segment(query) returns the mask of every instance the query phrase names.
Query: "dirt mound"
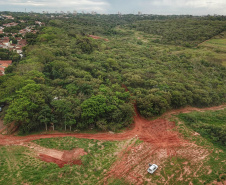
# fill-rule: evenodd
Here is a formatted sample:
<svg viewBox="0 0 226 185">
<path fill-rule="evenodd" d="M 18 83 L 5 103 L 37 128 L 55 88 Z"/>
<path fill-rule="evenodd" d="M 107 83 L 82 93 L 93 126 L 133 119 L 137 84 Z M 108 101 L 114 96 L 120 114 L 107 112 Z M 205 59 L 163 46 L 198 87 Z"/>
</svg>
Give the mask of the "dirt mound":
<svg viewBox="0 0 226 185">
<path fill-rule="evenodd" d="M 82 165 L 82 160 L 81 162 L 80 157 L 88 154 L 84 151 L 85 150 L 81 148 L 77 148 L 70 151 L 58 151 L 51 149 L 45 149 L 45 152 L 40 153 L 39 156 L 40 159 L 46 162 L 51 162 L 56 163 L 61 169 L 65 164 L 74 165 Z M 47 153 L 48 153 L 48 155 L 44 154 Z M 60 155 L 56 155 L 60 153 Z"/>
<path fill-rule="evenodd" d="M 59 150 L 46 148 L 41 146 L 34 143 L 21 143 L 20 146 L 24 146 L 29 148 L 36 152 L 37 153 L 40 159 L 46 162 L 51 162 L 56 163 L 61 169 L 65 164 L 74 165 L 82 165 L 82 160 L 81 162 L 80 157 L 88 154 L 81 148 L 76 148 L 72 150 L 68 151 L 64 150 Z"/>
<path fill-rule="evenodd" d="M 39 154 L 39 158 L 43 161 L 50 163 L 51 162 L 56 163 L 60 168 L 64 167 L 65 164 L 74 165 L 82 165 L 82 161 L 79 158 L 82 156 L 87 154 L 83 149 L 79 148 L 77 149 L 75 149 L 71 151 L 64 151 L 62 156 L 61 156 L 59 160 L 59 158 L 55 158 L 51 156 L 44 154 Z"/>
<path fill-rule="evenodd" d="M 50 162 L 55 163 L 61 168 L 66 164 L 68 163 L 63 161 L 52 157 L 44 154 L 39 154 L 39 158 L 43 161 L 47 162 L 48 163 L 52 163 Z"/>
<path fill-rule="evenodd" d="M 75 149 L 74 149 L 70 151 L 64 151 L 64 152 L 61 158 L 62 160 L 69 163 L 73 163 L 75 160 L 76 162 L 79 157 L 80 159 L 80 156 L 86 155 L 88 154 L 84 151 L 85 150 L 81 148 L 77 148 Z"/>
</svg>

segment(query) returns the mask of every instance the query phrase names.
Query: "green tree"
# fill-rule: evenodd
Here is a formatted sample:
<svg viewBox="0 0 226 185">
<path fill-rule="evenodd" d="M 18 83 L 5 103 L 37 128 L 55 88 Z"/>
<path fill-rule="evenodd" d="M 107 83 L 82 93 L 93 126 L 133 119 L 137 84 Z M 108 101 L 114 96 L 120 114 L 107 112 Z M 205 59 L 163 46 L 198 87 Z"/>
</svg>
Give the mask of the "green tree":
<svg viewBox="0 0 226 185">
<path fill-rule="evenodd" d="M 90 53 L 89 54 L 93 52 L 94 50 L 94 45 L 92 43 L 91 39 L 87 38 L 83 37 L 85 38 L 80 38 L 77 40 L 77 44 L 82 51 L 82 52 L 86 53 Z"/>
<path fill-rule="evenodd" d="M 7 124 L 13 121 L 15 121 L 22 125 L 23 132 L 27 132 L 31 130 L 34 126 L 32 122 L 35 118 L 37 112 L 39 112 L 42 106 L 45 102 L 45 100 L 43 94 L 41 90 L 40 85 L 34 83 L 34 82 L 29 84 L 28 84 L 20 89 L 20 90 L 16 92 L 16 96 L 10 105 L 8 109 L 4 118 L 4 122 Z"/>
<path fill-rule="evenodd" d="M 82 114 L 81 115 L 83 120 L 86 125 L 78 125 L 81 127 L 85 127 L 91 124 L 95 124 L 95 123 L 98 119 L 102 117 L 109 112 L 117 108 L 116 107 L 115 105 L 108 105 L 107 103 L 107 99 L 105 96 L 101 95 L 96 95 L 98 96 L 93 96 L 90 98 L 84 101 L 81 105 L 82 110 Z"/>
<path fill-rule="evenodd" d="M 50 124 L 52 115 L 50 107 L 47 105 L 45 105 L 41 107 L 41 112 L 40 110 L 38 119 L 40 122 L 45 124 L 45 128 L 47 132 L 48 129 L 48 124 L 49 122 Z"/>
<path fill-rule="evenodd" d="M 53 100 L 51 104 L 52 104 L 53 108 L 53 112 L 58 122 L 58 124 L 63 123 L 65 131 L 66 131 L 67 127 L 67 125 L 70 126 L 70 131 L 71 129 L 71 127 L 76 124 L 76 115 L 78 116 L 75 112 L 76 105 L 71 102 L 70 98 L 63 98 L 65 99 Z"/>
</svg>

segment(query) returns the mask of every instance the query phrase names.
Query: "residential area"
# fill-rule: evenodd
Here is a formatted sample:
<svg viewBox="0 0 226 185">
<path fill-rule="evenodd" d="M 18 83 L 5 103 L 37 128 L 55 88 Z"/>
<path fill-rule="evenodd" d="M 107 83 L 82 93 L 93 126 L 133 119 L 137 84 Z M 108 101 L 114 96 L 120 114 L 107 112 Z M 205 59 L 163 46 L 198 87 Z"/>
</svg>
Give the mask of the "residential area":
<svg viewBox="0 0 226 185">
<path fill-rule="evenodd" d="M 7 49 L 11 51 L 13 50 L 14 51 L 21 55 L 22 58 L 22 48 L 27 45 L 26 39 L 24 39 L 21 37 L 13 37 L 14 40 L 16 40 L 16 42 L 13 42 L 13 40 L 11 40 L 12 36 L 11 38 L 7 36 L 3 36 L 5 37 L 0 38 L 0 48 Z"/>
<path fill-rule="evenodd" d="M 0 76 L 3 76 L 5 73 L 5 68 L 6 68 L 10 65 L 12 64 L 12 60 L 0 60 Z"/>
<path fill-rule="evenodd" d="M 33 22 L 26 20 L 19 19 L 9 15 L 0 14 L 0 50 L 5 52 L 7 50 L 16 53 L 22 57 L 23 57 L 23 49 L 27 44 L 26 35 L 29 34 L 36 34 L 38 30 L 37 31 L 37 27 L 40 27 L 44 25 L 42 22 L 38 21 L 33 21 Z M 4 75 L 5 73 L 5 68 L 12 64 L 13 60 L 9 60 L 7 59 L 11 59 L 6 57 L 0 53 L 0 76 Z"/>
</svg>

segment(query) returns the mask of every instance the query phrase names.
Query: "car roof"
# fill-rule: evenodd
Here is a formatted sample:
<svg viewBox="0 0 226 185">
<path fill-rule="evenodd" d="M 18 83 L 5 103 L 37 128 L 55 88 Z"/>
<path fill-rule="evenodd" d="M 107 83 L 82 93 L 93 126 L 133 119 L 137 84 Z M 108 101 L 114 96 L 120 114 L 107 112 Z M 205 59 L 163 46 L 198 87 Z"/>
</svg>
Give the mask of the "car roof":
<svg viewBox="0 0 226 185">
<path fill-rule="evenodd" d="M 156 164 L 153 164 L 148 168 L 152 170 L 158 167 Z"/>
</svg>

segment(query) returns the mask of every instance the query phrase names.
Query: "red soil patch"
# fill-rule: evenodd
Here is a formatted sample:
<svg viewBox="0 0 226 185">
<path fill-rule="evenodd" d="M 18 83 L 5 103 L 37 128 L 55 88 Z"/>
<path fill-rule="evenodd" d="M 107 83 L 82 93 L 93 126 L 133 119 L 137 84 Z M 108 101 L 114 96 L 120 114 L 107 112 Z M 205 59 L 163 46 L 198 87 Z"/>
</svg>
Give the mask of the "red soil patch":
<svg viewBox="0 0 226 185">
<path fill-rule="evenodd" d="M 146 141 L 145 142 L 137 146 L 134 145 L 134 143 L 120 154 L 119 154 L 117 162 L 112 166 L 105 179 L 104 182 L 106 184 L 108 178 L 112 177 L 112 176 L 120 179 L 123 178 L 132 183 L 137 184 L 143 184 L 145 177 L 141 174 L 147 174 L 146 170 L 147 170 L 149 163 L 155 163 L 159 165 L 163 162 L 162 161 L 169 157 L 176 156 L 180 148 L 188 143 L 188 142 L 184 140 L 180 137 L 178 133 L 172 130 L 175 126 L 175 122 L 170 122 L 164 119 L 159 119 L 151 121 L 146 120 L 136 115 L 135 119 L 136 127 L 130 132 L 134 132 L 140 140 Z"/>
<path fill-rule="evenodd" d="M 185 112 L 187 113 L 193 111 L 215 110 L 219 110 L 224 109 L 226 105 L 222 105 L 217 107 L 200 109 L 190 107 L 182 109 L 171 111 L 165 114 L 160 118 L 153 121 L 146 120 L 138 115 L 138 112 L 134 117 L 134 127 L 132 130 L 128 130 L 122 133 L 118 134 L 103 133 L 93 134 L 78 134 L 80 133 L 70 134 L 59 133 L 53 134 L 44 134 L 24 136 L 2 135 L 0 135 L 0 145 L 18 145 L 25 142 L 28 142 L 42 138 L 46 138 L 65 137 L 69 136 L 78 138 L 82 138 L 102 140 L 113 140 L 118 141 L 123 140 L 130 139 L 134 137 L 138 137 L 142 140 L 156 145 L 157 146 L 171 146 L 178 145 L 178 143 L 185 143 L 180 138 L 179 133 L 173 131 L 171 129 L 175 127 L 175 123 L 168 121 L 168 119 L 172 114 L 176 114 Z"/>
<path fill-rule="evenodd" d="M 166 119 L 161 118 L 151 121 L 146 120 L 142 118 L 137 114 L 134 119 L 135 121 L 135 127 L 132 131 L 127 133 L 133 133 L 137 135 L 139 139 L 145 141 L 145 142 L 137 146 L 133 143 L 126 149 L 121 152 L 118 156 L 118 159 L 108 172 L 104 180 L 104 184 L 107 184 L 107 179 L 112 177 L 120 179 L 123 178 L 129 182 L 135 184 L 144 184 L 144 181 L 149 181 L 149 178 L 146 177 L 148 165 L 149 163 L 153 163 L 158 164 L 160 169 L 164 168 L 163 165 L 167 158 L 175 156 L 179 156 L 182 158 L 188 159 L 192 164 L 196 164 L 200 167 L 198 169 L 202 167 L 202 160 L 209 155 L 208 151 L 203 148 L 198 146 L 183 139 L 178 132 L 172 130 L 175 128 L 175 123 L 168 120 L 172 114 L 177 114 L 181 112 L 185 112 L 209 110 L 219 110 L 225 108 L 225 105 L 219 107 L 200 109 L 190 107 L 170 112 L 163 115 Z M 184 173 L 188 174 L 192 173 L 195 177 L 197 172 L 193 172 L 188 166 L 188 170 Z M 177 180 L 183 182 L 183 178 Z M 184 163 L 185 167 L 186 167 L 188 163 Z M 157 170 L 157 175 L 161 176 Z M 169 180 L 172 177 L 168 177 Z"/>
<path fill-rule="evenodd" d="M 52 163 L 50 162 L 55 163 L 61 168 L 66 164 L 68 163 L 61 160 L 54 158 L 44 154 L 39 154 L 40 159 L 43 161 L 47 162 L 48 163 Z"/>
<path fill-rule="evenodd" d="M 215 181 L 212 183 L 207 185 L 226 185 L 226 181 L 220 182 Z"/>
<path fill-rule="evenodd" d="M 70 162 L 74 160 L 74 159 L 78 159 L 80 156 L 87 155 L 87 153 L 83 150 L 85 149 L 79 148 L 69 151 L 64 151 L 64 152 L 62 156 L 62 160 L 68 162 Z"/>
<path fill-rule="evenodd" d="M 60 158 L 52 157 L 52 156 L 40 153 L 39 156 L 39 158 L 43 161 L 50 163 L 51 162 L 56 163 L 60 168 L 64 167 L 65 164 L 74 165 L 82 165 L 82 161 L 79 159 L 81 155 L 82 156 L 88 154 L 83 150 L 85 149 L 78 148 L 70 151 L 64 151 L 62 156 Z"/>
<path fill-rule="evenodd" d="M 68 162 L 54 158 L 50 156 L 44 154 L 40 154 L 39 157 L 42 161 L 44 161 L 48 163 L 53 163 L 57 164 L 60 168 L 64 167 L 65 164 L 74 165 L 82 165 L 82 161 L 80 160 L 75 160 Z"/>
<path fill-rule="evenodd" d="M 93 35 L 89 35 L 90 38 L 91 36 L 91 38 L 99 40 L 100 39 L 108 42 L 110 40 L 97 36 Z"/>
<path fill-rule="evenodd" d="M 154 163 L 158 164 L 161 170 L 162 165 L 167 158 L 177 155 L 187 159 L 193 164 L 197 164 L 205 158 L 209 154 L 206 150 L 184 140 L 179 133 L 173 130 L 175 127 L 175 123 L 168 120 L 172 114 L 187 113 L 193 111 L 218 110 L 225 109 L 226 105 L 220 105 L 222 106 L 201 109 L 189 107 L 182 109 L 170 111 L 154 121 L 145 120 L 144 118 L 140 117 L 135 107 L 136 114 L 134 117 L 134 127 L 132 130 L 128 130 L 123 133 L 117 134 L 104 133 L 94 134 L 49 134 L 33 135 L 21 137 L 17 136 L 6 136 L 0 135 L 0 145 L 22 145 L 33 140 L 44 138 L 64 137 L 69 136 L 79 138 L 84 138 L 102 140 L 117 140 L 117 141 L 130 139 L 139 137 L 139 139 L 145 142 L 137 146 L 134 143 L 125 150 L 120 153 L 118 157 L 119 158 L 109 171 L 104 181 L 105 184 L 109 177 L 125 178 L 126 180 L 135 184 L 143 184 L 145 178 L 148 163 Z M 62 155 L 62 158 L 57 159 L 51 156 L 42 153 L 39 157 L 48 162 L 54 162 L 61 166 L 65 164 L 80 164 L 79 158 L 74 158 L 74 153 L 67 152 Z M 185 173 L 190 173 L 188 169 Z M 155 172 L 160 175 L 158 171 Z"/>
</svg>

